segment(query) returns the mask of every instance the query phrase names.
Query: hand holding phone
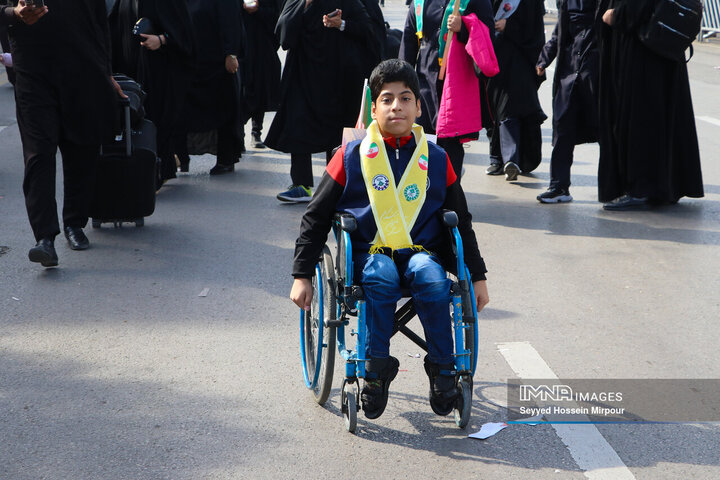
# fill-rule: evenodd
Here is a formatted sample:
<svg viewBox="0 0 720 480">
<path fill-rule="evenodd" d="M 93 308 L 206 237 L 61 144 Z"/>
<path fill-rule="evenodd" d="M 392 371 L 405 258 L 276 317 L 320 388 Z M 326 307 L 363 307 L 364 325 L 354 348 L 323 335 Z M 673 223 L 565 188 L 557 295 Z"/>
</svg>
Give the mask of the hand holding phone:
<svg viewBox="0 0 720 480">
<path fill-rule="evenodd" d="M 27 25 L 32 25 L 48 12 L 48 8 L 44 5 L 44 0 L 19 0 L 18 4 L 13 9 L 15 17 Z"/>
<path fill-rule="evenodd" d="M 323 25 L 327 28 L 340 28 L 343 21 L 342 18 L 342 10 L 337 9 L 323 16 Z"/>
</svg>

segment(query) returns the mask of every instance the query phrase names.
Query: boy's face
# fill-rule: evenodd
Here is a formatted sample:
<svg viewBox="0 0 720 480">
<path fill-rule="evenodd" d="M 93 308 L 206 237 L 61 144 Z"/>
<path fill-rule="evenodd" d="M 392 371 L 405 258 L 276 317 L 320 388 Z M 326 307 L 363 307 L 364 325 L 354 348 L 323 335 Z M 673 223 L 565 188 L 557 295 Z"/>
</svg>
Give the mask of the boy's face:
<svg viewBox="0 0 720 480">
<path fill-rule="evenodd" d="M 383 136 L 401 137 L 410 135 L 412 131 L 412 126 L 415 121 L 421 114 L 420 100 L 416 98 L 412 91 L 407 86 L 404 82 L 392 82 L 383 84 L 380 95 L 372 104 L 371 115 L 373 119 L 377 121 L 380 131 Z"/>
</svg>

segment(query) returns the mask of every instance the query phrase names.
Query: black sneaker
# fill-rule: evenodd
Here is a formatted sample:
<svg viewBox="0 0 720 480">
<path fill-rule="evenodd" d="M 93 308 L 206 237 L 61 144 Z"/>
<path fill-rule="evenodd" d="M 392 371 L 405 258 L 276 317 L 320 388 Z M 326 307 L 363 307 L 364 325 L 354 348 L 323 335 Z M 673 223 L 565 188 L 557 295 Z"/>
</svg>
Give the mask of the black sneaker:
<svg viewBox="0 0 720 480">
<path fill-rule="evenodd" d="M 496 176 L 504 174 L 503 169 L 503 165 L 500 163 L 491 163 L 491 164 L 485 171 L 486 174 Z"/>
<path fill-rule="evenodd" d="M 266 146 L 262 141 L 261 137 L 258 133 L 257 135 L 253 134 L 252 136 L 253 140 L 253 147 L 259 149 L 264 149 L 267 147 Z"/>
<path fill-rule="evenodd" d="M 519 166 L 515 163 L 510 161 L 504 164 L 503 171 L 505 173 L 506 181 L 515 181 L 521 172 Z"/>
<path fill-rule="evenodd" d="M 374 358 L 366 361 L 366 373 L 365 384 L 361 393 L 361 405 L 367 419 L 375 419 L 381 416 L 384 411 L 387 404 L 390 383 L 397 375 L 399 368 L 399 361 L 393 356 L 381 359 Z"/>
<path fill-rule="evenodd" d="M 429 402 L 432 409 L 438 415 L 445 416 L 452 412 L 456 401 L 460 394 L 456 382 L 456 372 L 454 363 L 444 364 L 437 364 L 429 360 L 427 355 L 424 360 L 424 367 L 430 383 L 429 398 Z"/>
<path fill-rule="evenodd" d="M 569 189 L 565 189 L 557 187 L 551 187 L 545 192 L 541 194 L 536 197 L 539 202 L 548 204 L 555 203 L 562 203 L 571 202 L 573 199 L 569 192 Z"/>
</svg>

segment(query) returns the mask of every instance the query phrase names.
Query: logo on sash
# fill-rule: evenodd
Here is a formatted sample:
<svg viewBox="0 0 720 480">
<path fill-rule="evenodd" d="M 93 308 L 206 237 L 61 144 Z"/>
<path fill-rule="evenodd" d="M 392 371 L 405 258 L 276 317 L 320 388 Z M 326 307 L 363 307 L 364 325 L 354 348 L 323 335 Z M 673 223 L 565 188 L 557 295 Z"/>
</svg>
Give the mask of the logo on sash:
<svg viewBox="0 0 720 480">
<path fill-rule="evenodd" d="M 421 155 L 418 161 L 419 168 L 425 171 L 428 169 L 428 159 L 425 155 Z"/>
<path fill-rule="evenodd" d="M 420 191 L 417 185 L 418 184 L 411 184 L 404 189 L 403 194 L 404 196 L 407 201 L 413 201 L 418 199 L 420 195 Z"/>
<path fill-rule="evenodd" d="M 379 152 L 379 148 L 377 144 L 373 142 L 369 147 L 367 152 L 366 155 L 368 158 L 373 159 L 377 156 Z"/>
<path fill-rule="evenodd" d="M 375 190 L 380 191 L 384 191 L 389 187 L 390 183 L 388 177 L 382 174 L 378 174 L 373 177 L 372 181 L 372 185 Z"/>
</svg>

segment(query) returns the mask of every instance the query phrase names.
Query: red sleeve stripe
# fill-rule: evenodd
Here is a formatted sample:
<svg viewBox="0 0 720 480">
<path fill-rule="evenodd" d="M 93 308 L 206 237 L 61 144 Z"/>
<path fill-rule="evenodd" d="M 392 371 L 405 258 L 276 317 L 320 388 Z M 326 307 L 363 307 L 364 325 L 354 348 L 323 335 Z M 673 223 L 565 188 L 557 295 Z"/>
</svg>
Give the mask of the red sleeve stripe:
<svg viewBox="0 0 720 480">
<path fill-rule="evenodd" d="M 448 157 L 446 153 L 447 163 L 447 182 L 446 187 L 448 187 L 453 184 L 457 181 L 457 176 L 452 165 L 450 161 L 449 156 Z"/>
<path fill-rule="evenodd" d="M 346 174 L 344 168 L 344 162 L 345 146 L 342 146 L 335 154 L 332 158 L 330 162 L 326 167 L 327 172 L 336 182 L 344 187 L 346 183 Z"/>
</svg>

